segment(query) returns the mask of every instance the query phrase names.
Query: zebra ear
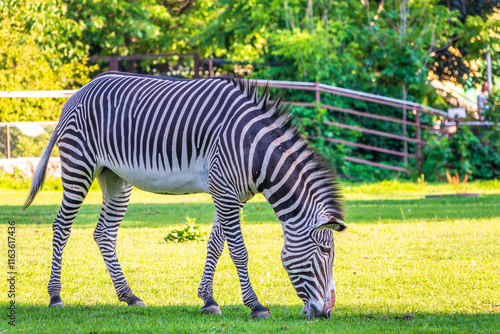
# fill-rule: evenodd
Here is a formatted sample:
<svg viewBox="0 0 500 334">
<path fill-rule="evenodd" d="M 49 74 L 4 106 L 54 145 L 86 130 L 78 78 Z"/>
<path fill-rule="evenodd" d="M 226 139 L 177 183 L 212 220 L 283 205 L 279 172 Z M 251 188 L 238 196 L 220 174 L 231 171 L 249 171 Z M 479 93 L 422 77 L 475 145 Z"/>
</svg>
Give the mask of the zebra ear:
<svg viewBox="0 0 500 334">
<path fill-rule="evenodd" d="M 319 225 L 317 227 L 318 230 L 329 229 L 333 231 L 342 231 L 347 228 L 347 227 L 346 223 L 341 220 L 334 217 L 330 217 L 330 219 L 326 222 Z"/>
</svg>

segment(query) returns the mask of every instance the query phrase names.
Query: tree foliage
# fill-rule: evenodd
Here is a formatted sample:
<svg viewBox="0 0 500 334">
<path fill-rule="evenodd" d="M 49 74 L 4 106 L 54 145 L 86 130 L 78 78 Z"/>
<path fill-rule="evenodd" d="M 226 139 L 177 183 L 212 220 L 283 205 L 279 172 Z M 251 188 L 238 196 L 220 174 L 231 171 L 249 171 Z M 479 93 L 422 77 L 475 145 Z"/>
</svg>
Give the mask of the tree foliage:
<svg viewBox="0 0 500 334">
<path fill-rule="evenodd" d="M 101 1 L 85 0 L 69 1 L 68 18 L 82 26 L 82 42 L 88 46 L 90 56 L 143 54 L 150 53 L 175 52 L 192 52 L 198 49 L 197 45 L 192 41 L 194 36 L 205 27 L 208 20 L 208 11 L 211 1 L 178 0 L 130 1 L 105 0 Z"/>
<path fill-rule="evenodd" d="M 463 0 L 348 0 L 344 1 L 332 0 L 315 1 L 309 0 L 237 0 L 205 1 L 183 0 L 126 1 L 106 0 L 101 1 L 79 0 L 75 1 L 47 0 L 35 2 L 9 0 L 0 3 L 2 10 L 2 51 L 3 89 L 25 89 L 29 86 L 41 87 L 26 78 L 42 73 L 44 81 L 53 83 L 43 88 L 71 88 L 82 84 L 88 80 L 88 70 L 85 64 L 86 56 L 121 55 L 168 52 L 200 52 L 203 57 L 215 56 L 254 62 L 277 61 L 290 65 L 282 68 L 258 76 L 300 80 L 315 80 L 396 97 L 403 97 L 403 82 L 409 99 L 428 100 L 432 94 L 432 89 L 424 86 L 428 78 L 428 69 L 439 78 L 453 78 L 470 79 L 471 57 L 480 57 L 488 43 L 496 55 L 498 47 L 498 13 L 493 11 L 499 4 L 498 0 L 467 1 Z"/>
<path fill-rule="evenodd" d="M 17 1 L 9 1 L 0 1 L 0 90 L 6 91 L 21 90 L 54 90 L 78 88 L 89 80 L 88 75 L 88 68 L 83 60 L 87 52 L 87 47 L 80 40 L 82 27 L 72 20 L 66 18 L 67 8 L 63 2 L 58 0 L 49 0 L 34 2 L 25 0 Z M 58 117 L 63 100 L 57 99 L 0 99 L 0 121 L 52 120 Z"/>
<path fill-rule="evenodd" d="M 488 44 L 498 44 L 498 36 L 492 40 L 489 36 L 485 36 L 489 29 L 498 30 L 499 19 L 495 13 L 500 7 L 500 0 L 478 0 L 474 1 L 464 0 L 443 0 L 439 2 L 445 6 L 460 13 L 458 17 L 464 26 L 464 29 L 451 38 L 449 42 L 441 48 L 437 48 L 434 52 L 434 63 L 429 67 L 434 77 L 441 81 L 448 81 L 455 82 L 464 86 L 469 87 L 480 84 L 485 81 L 484 75 L 485 61 L 476 61 L 484 58 L 484 54 Z M 496 55 L 500 49 L 494 45 Z M 500 75 L 500 71 L 496 71 L 496 75 Z"/>
<path fill-rule="evenodd" d="M 87 64 L 88 56 L 123 55 L 151 53 L 199 52 L 202 58 L 217 57 L 254 63 L 278 62 L 284 66 L 276 67 L 263 66 L 254 69 L 253 76 L 261 78 L 320 82 L 381 95 L 414 101 L 445 109 L 448 103 L 428 84 L 432 79 L 447 80 L 472 87 L 484 82 L 484 55 L 488 45 L 494 58 L 494 72 L 499 70 L 498 54 L 500 50 L 500 0 L 319 0 L 228 0 L 212 1 L 178 0 L 128 1 L 54 0 L 28 1 L 0 0 L 0 90 L 70 89 L 79 87 L 88 81 L 91 68 Z M 401 158 L 332 144 L 318 137 L 338 138 L 415 154 L 415 146 L 404 148 L 400 141 L 363 134 L 354 130 L 333 129 L 322 124 L 326 119 L 397 134 L 415 136 L 413 127 L 404 131 L 401 125 L 320 109 L 295 108 L 296 115 L 303 120 L 299 126 L 304 134 L 315 137 L 311 142 L 325 156 L 341 163 L 337 167 L 345 173 L 373 176 L 373 170 L 344 161 L 341 157 L 347 155 L 402 165 Z M 57 119 L 63 99 L 2 99 L 0 103 L 0 121 Z M 323 94 L 321 103 L 415 121 L 414 115 L 398 109 Z M 292 92 L 288 99 L 315 102 L 314 93 Z M 433 119 L 426 116 L 421 119 L 424 124 L 431 124 Z M 390 178 L 391 171 L 377 176 Z"/>
</svg>

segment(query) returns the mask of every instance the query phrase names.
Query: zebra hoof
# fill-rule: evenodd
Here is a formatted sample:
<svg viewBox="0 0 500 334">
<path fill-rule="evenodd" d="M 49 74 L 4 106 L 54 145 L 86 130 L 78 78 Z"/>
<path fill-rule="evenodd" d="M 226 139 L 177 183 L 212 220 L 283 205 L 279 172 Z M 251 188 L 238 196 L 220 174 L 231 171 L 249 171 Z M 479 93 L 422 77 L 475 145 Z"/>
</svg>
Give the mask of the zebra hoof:
<svg viewBox="0 0 500 334">
<path fill-rule="evenodd" d="M 139 298 L 134 296 L 134 297 L 129 303 L 128 301 L 128 306 L 146 307 L 144 306 L 146 306 L 144 302 Z"/>
<path fill-rule="evenodd" d="M 265 319 L 270 318 L 270 312 L 268 308 L 261 305 L 257 306 L 252 312 L 250 316 L 251 318 L 260 319 Z"/>
<path fill-rule="evenodd" d="M 64 307 L 64 304 L 60 296 L 52 296 L 49 305 L 49 307 Z"/>
<path fill-rule="evenodd" d="M 201 313 L 204 314 L 210 314 L 221 315 L 221 311 L 219 306 L 213 305 L 212 306 L 204 307 L 201 309 Z"/>
<path fill-rule="evenodd" d="M 207 300 L 201 310 L 201 313 L 204 314 L 212 314 L 221 315 L 221 311 L 219 306 L 212 297 L 211 299 Z"/>
</svg>

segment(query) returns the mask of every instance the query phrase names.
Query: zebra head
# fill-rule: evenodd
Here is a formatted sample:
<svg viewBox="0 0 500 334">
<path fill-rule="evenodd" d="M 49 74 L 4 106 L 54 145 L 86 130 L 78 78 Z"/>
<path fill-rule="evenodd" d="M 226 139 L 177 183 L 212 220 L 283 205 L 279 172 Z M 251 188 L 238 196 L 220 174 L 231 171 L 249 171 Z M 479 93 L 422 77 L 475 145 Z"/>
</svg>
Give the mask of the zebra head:
<svg viewBox="0 0 500 334">
<path fill-rule="evenodd" d="M 323 216 L 321 220 L 323 221 L 309 229 L 300 240 L 287 241 L 286 236 L 284 246 L 281 255 L 282 263 L 298 295 L 304 303 L 302 311 L 308 318 L 320 317 L 329 318 L 335 305 L 336 295 L 333 274 L 334 252 L 334 243 L 332 231 L 341 231 L 346 228 L 346 224 L 340 220 L 330 216 Z"/>
</svg>

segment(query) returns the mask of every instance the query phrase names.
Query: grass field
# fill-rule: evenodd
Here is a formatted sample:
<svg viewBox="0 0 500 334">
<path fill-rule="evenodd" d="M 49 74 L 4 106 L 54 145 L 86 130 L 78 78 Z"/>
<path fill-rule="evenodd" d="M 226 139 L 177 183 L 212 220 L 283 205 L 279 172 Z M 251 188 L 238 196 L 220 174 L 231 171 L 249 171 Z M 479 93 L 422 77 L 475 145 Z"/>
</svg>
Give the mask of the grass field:
<svg viewBox="0 0 500 334">
<path fill-rule="evenodd" d="M 444 198 L 424 199 L 424 195 L 454 192 L 448 185 L 423 185 L 388 181 L 369 185 L 344 184 L 348 230 L 335 235 L 336 257 L 334 272 L 337 288 L 337 306 L 330 320 L 309 320 L 300 312 L 302 306 L 279 260 L 283 240 L 281 228 L 269 205 L 259 196 L 245 206 L 243 231 L 250 256 L 249 270 L 254 288 L 261 302 L 271 310 L 272 318 L 264 321 L 249 319 L 250 310 L 243 306 L 236 272 L 226 249 L 219 263 L 215 277 L 214 296 L 221 306 L 223 316 L 202 316 L 199 311 L 203 303 L 196 297 L 204 263 L 206 242 L 166 243 L 162 240 L 172 227 L 183 227 L 187 217 L 194 218 L 204 231 L 210 231 L 214 208 L 208 196 L 160 196 L 134 190 L 131 204 L 119 232 L 118 255 L 132 290 L 149 306 L 145 308 L 130 308 L 117 300 L 111 281 L 92 235 L 99 214 L 101 198 L 99 191 L 91 191 L 73 227 L 72 235 L 64 254 L 61 296 L 67 307 L 54 309 L 46 307 L 49 301 L 46 286 L 50 275 L 52 222 L 58 210 L 62 191 L 45 191 L 40 193 L 32 206 L 24 213 L 20 208 L 27 191 L 0 190 L 1 253 L 4 257 L 4 277 L 7 278 L 7 221 L 16 220 L 16 327 L 8 325 L 6 316 L 8 303 L 6 279 L 0 286 L 0 306 L 2 310 L 0 332 L 45 333 L 160 333 L 310 333 L 375 333 L 386 332 L 417 333 L 441 332 L 452 333 L 500 333 L 500 181 L 470 183 L 469 192 L 481 193 L 479 198 Z"/>
</svg>

